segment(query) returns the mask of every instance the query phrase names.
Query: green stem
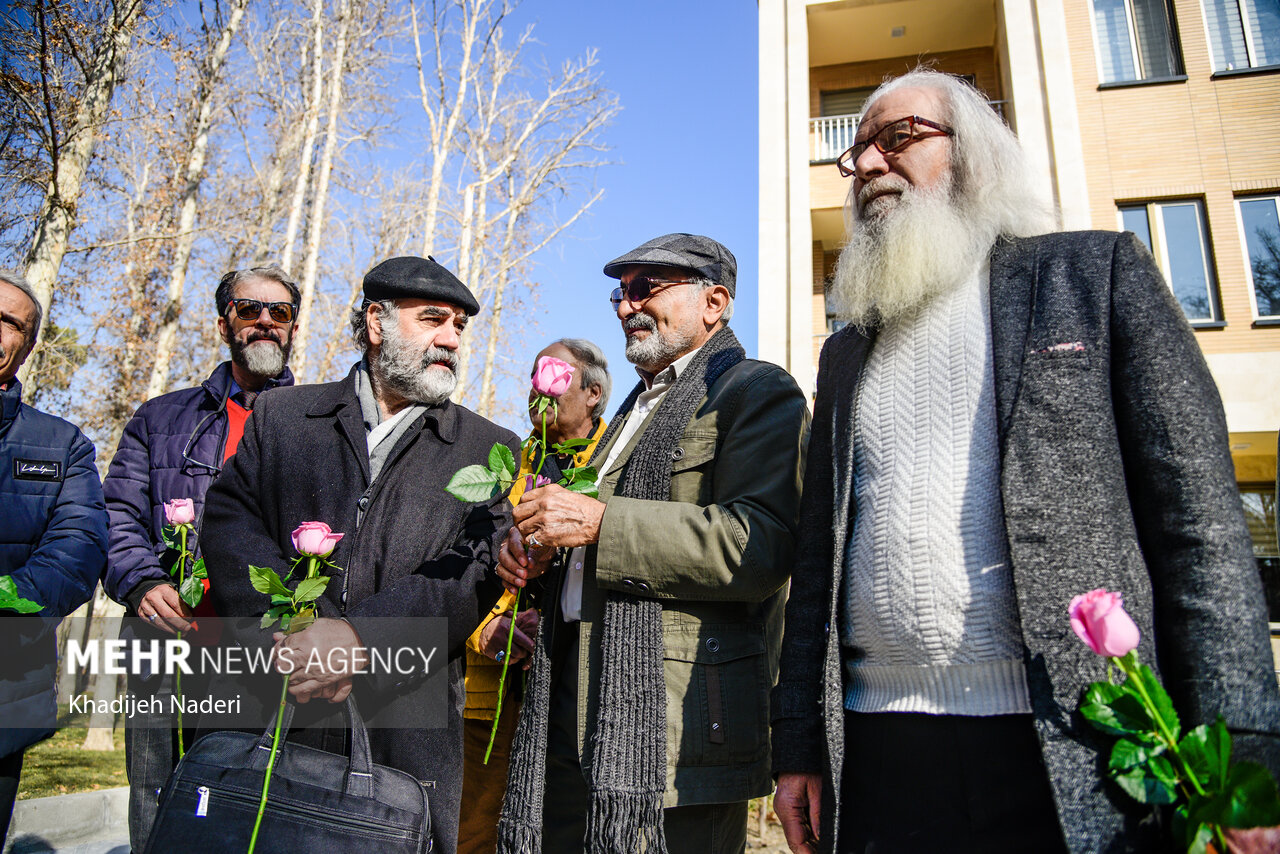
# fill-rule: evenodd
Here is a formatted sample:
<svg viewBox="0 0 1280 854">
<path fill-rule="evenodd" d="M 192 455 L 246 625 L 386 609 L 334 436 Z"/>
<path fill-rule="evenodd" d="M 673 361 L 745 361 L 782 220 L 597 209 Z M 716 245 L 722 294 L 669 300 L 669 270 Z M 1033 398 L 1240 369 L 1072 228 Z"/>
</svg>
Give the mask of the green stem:
<svg viewBox="0 0 1280 854">
<path fill-rule="evenodd" d="M 507 673 L 511 658 L 511 653 L 516 626 L 516 617 L 519 613 L 521 591 L 517 589 L 511 613 L 511 621 L 503 660 L 491 733 L 484 757 L 484 764 L 487 765 L 496 740 L 505 694 Z M 533 488 L 537 487 L 537 479 L 545 462 L 548 453 L 547 438 L 547 422 L 545 410 L 541 414 L 541 438 L 539 459 L 533 474 Z"/>
<path fill-rule="evenodd" d="M 1165 741 L 1168 751 L 1176 758 L 1184 773 L 1187 780 L 1193 787 L 1198 795 L 1204 796 L 1205 792 L 1194 772 L 1179 751 L 1176 739 L 1165 723 L 1162 716 L 1149 695 L 1136 665 L 1130 667 L 1124 658 L 1114 658 L 1117 664 L 1126 675 L 1137 691 L 1150 716 L 1155 723 L 1160 736 Z"/>
<path fill-rule="evenodd" d="M 181 685 L 181 667 L 178 667 L 175 673 L 175 689 L 179 703 L 177 714 L 177 725 L 179 758 L 185 756 L 183 729 L 183 695 Z M 188 525 L 181 525 L 180 530 L 180 554 L 178 559 L 179 573 L 179 583 L 178 587 L 181 601 L 181 592 L 186 579 L 186 572 L 188 556 Z M 183 636 L 180 631 L 175 634 L 180 641 Z"/>
<path fill-rule="evenodd" d="M 284 675 L 271 750 L 263 783 L 259 806 L 248 849 L 247 854 L 253 854 L 267 802 L 269 786 L 280 742 L 282 720 L 284 713 L 288 687 L 291 673 Z"/>
</svg>

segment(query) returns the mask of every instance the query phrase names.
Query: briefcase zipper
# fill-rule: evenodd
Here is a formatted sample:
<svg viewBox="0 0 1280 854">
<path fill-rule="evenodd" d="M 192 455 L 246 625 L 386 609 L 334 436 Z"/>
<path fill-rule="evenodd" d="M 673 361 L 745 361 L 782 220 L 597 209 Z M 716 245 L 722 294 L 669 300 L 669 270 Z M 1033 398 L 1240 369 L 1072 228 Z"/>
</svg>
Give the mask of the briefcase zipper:
<svg viewBox="0 0 1280 854">
<path fill-rule="evenodd" d="M 268 802 L 273 811 L 307 819 L 313 823 L 325 826 L 336 825 L 358 829 L 373 834 L 389 838 L 413 841 L 420 839 L 421 835 L 418 831 L 389 829 L 386 825 L 375 821 L 337 814 L 329 811 L 304 807 L 277 800 L 272 800 Z M 260 797 L 256 795 L 249 795 L 233 790 L 211 790 L 206 785 L 196 789 L 204 805 L 211 795 L 215 800 L 224 800 L 252 806 L 256 810 Z"/>
<path fill-rule="evenodd" d="M 197 791 L 199 797 L 195 813 L 196 817 L 207 817 L 208 805 L 210 790 L 207 786 L 200 786 Z"/>
</svg>

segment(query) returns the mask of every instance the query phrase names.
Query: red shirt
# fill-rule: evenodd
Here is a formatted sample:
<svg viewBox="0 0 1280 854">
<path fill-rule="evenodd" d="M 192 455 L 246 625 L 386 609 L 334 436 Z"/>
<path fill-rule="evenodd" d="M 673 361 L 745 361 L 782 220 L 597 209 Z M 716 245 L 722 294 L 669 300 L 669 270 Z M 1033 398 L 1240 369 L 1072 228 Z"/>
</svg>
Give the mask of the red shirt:
<svg viewBox="0 0 1280 854">
<path fill-rule="evenodd" d="M 250 412 L 233 400 L 228 399 L 226 403 L 226 409 L 228 417 L 228 425 L 223 460 L 224 464 L 235 452 L 243 433 L 244 427 Z"/>
</svg>

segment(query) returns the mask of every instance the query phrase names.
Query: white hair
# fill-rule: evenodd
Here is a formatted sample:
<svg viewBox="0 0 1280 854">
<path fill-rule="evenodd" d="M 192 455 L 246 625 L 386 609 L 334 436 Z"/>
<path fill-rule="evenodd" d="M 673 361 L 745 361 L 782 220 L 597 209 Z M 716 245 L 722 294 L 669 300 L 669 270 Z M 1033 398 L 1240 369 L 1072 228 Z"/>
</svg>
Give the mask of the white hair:
<svg viewBox="0 0 1280 854">
<path fill-rule="evenodd" d="M 883 96 L 898 89 L 927 89 L 940 93 L 945 115 L 934 117 L 954 130 L 950 145 L 948 171 L 940 185 L 927 188 L 913 187 L 904 177 L 892 172 L 871 178 L 861 189 L 890 188 L 898 193 L 898 203 L 884 212 L 884 203 L 871 202 L 877 213 L 860 212 L 853 181 L 844 207 L 847 239 L 828 292 L 828 310 L 859 325 L 890 321 L 905 315 L 966 279 L 1000 236 L 1025 237 L 1057 230 L 1052 204 L 1044 197 L 1016 137 L 973 86 L 954 76 L 927 69 L 918 69 L 881 85 L 866 103 L 867 111 Z"/>
</svg>

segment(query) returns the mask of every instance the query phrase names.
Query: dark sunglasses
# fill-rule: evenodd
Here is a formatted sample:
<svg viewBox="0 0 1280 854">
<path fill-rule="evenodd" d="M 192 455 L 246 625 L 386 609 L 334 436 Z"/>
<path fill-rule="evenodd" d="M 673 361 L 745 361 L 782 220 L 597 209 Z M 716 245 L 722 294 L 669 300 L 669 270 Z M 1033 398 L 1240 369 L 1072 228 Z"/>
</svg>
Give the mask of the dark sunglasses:
<svg viewBox="0 0 1280 854">
<path fill-rule="evenodd" d="M 840 155 L 837 161 L 837 167 L 844 177 L 854 176 L 857 161 L 868 146 L 873 145 L 883 154 L 898 151 L 917 139 L 939 136 L 953 136 L 955 131 L 943 125 L 917 116 L 911 116 L 895 120 L 886 125 L 865 140 L 856 143 Z M 918 130 L 917 125 L 935 129 L 932 131 Z"/>
<path fill-rule="evenodd" d="M 674 286 L 695 283 L 688 280 L 664 280 L 648 277 L 638 277 L 629 282 L 613 289 L 610 298 L 612 307 L 616 311 L 624 299 L 636 304 L 640 304 L 649 298 L 656 292 Z"/>
<path fill-rule="evenodd" d="M 272 321 L 282 324 L 292 323 L 295 319 L 297 307 L 291 302 L 273 302 L 267 303 L 252 299 L 232 299 L 229 303 L 238 318 L 245 321 L 255 321 L 260 317 L 262 310 L 266 308 Z"/>
</svg>

